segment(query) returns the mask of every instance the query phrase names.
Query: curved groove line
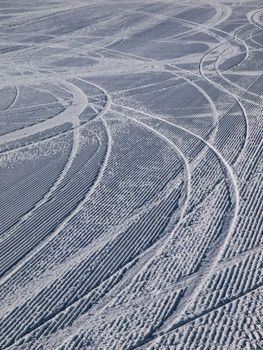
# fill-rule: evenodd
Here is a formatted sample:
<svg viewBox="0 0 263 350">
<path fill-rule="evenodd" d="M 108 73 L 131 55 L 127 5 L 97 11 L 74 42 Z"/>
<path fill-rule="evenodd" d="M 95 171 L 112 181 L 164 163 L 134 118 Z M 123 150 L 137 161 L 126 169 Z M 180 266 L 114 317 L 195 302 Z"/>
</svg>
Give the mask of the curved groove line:
<svg viewBox="0 0 263 350">
<path fill-rule="evenodd" d="M 38 253 L 52 240 L 63 230 L 71 219 L 76 215 L 89 199 L 93 193 L 94 193 L 100 182 L 108 163 L 109 156 L 110 156 L 112 140 L 111 142 L 111 136 L 109 132 L 108 127 L 104 119 L 102 117 L 102 123 L 104 124 L 105 130 L 107 134 L 108 140 L 108 145 L 106 154 L 98 175 L 95 181 L 84 198 L 77 206 L 60 224 L 47 238 L 42 241 L 34 248 L 9 271 L 0 279 L 0 285 L 4 284 L 7 280 L 11 277 L 33 257 Z"/>
<path fill-rule="evenodd" d="M 138 124 L 143 127 L 149 130 L 160 138 L 164 140 L 165 143 L 169 144 L 175 151 L 178 156 L 178 153 L 180 157 L 183 161 L 184 162 L 187 175 L 187 179 L 186 186 L 187 189 L 186 194 L 186 199 L 184 204 L 181 209 L 180 218 L 183 217 L 184 209 L 186 209 L 189 196 L 190 196 L 190 185 L 191 177 L 188 162 L 181 151 L 180 150 L 172 141 L 165 136 L 163 135 L 153 128 L 139 121 L 120 113 L 116 112 L 116 113 L 121 115 L 127 119 L 131 119 L 134 123 Z M 116 238 L 119 234 L 119 232 L 115 233 L 115 235 L 113 231 L 113 234 L 108 234 L 106 238 L 102 240 L 101 245 L 99 245 L 100 248 L 106 246 L 108 242 L 112 240 L 112 238 Z M 148 207 L 147 208 L 149 209 L 159 203 L 155 201 Z M 67 307 L 68 310 L 73 305 L 79 303 L 80 299 L 75 302 Z M 99 241 L 97 241 L 93 243 L 94 247 L 98 248 L 98 242 Z M 138 213 L 133 216 L 139 216 L 142 213 Z M 89 247 L 89 255 L 93 253 L 92 252 Z M 131 264 L 130 260 L 125 266 Z M 57 317 L 57 314 L 52 317 L 52 318 Z M 162 200 L 162 198 L 159 198 L 158 201 Z M 30 332 L 23 335 L 24 336 L 30 333 Z M 84 295 L 81 299 L 85 298 L 85 296 Z M 101 312 L 105 309 L 101 309 L 100 312 Z M 51 319 L 48 319 L 48 323 L 51 320 Z M 179 221 L 178 223 L 176 226 L 179 226 Z M 145 269 L 148 266 L 144 266 Z M 63 310 L 64 314 L 65 310 Z M 145 212 L 145 207 L 144 210 Z"/>
<path fill-rule="evenodd" d="M 224 251 L 227 246 L 229 240 L 230 240 L 235 229 L 236 222 L 238 217 L 239 207 L 239 202 L 240 202 L 238 186 L 236 178 L 231 167 L 214 146 L 191 131 L 183 127 L 175 125 L 159 117 L 143 112 L 136 110 L 136 109 L 120 105 L 116 105 L 123 108 L 143 115 L 152 118 L 162 121 L 191 135 L 198 139 L 202 142 L 214 152 L 227 171 L 228 176 L 230 181 L 229 185 L 232 191 L 232 195 L 234 196 L 234 210 L 229 227 L 228 231 L 223 243 L 220 248 L 216 256 L 206 272 L 206 278 L 202 281 L 200 281 L 199 285 L 195 289 L 188 303 L 190 303 L 197 298 L 203 287 L 208 279 L 212 274 L 217 264 L 218 264 L 224 253 Z M 176 316 L 180 318 L 187 309 L 189 305 L 188 304 L 182 309 L 180 314 Z M 170 331 L 172 329 L 173 325 L 172 324 L 169 328 Z"/>
</svg>

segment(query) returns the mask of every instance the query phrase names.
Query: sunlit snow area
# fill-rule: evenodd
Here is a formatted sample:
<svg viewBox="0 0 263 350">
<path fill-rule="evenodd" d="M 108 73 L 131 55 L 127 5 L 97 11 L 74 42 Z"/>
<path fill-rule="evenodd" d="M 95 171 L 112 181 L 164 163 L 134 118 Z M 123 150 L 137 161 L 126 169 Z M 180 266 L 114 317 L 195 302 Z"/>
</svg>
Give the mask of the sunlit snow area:
<svg viewBox="0 0 263 350">
<path fill-rule="evenodd" d="M 263 113 L 263 0 L 229 1 L 225 0 L 0 0 L 0 349 L 51 350 L 263 350 L 263 316 L 262 231 L 263 193 L 262 189 Z"/>
</svg>

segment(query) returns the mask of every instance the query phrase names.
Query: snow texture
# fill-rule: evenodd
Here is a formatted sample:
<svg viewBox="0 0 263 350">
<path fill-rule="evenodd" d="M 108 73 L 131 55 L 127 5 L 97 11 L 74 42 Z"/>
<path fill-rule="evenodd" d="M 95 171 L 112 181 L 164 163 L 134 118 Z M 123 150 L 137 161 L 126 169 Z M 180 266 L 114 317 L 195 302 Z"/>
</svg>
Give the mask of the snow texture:
<svg viewBox="0 0 263 350">
<path fill-rule="evenodd" d="M 0 29 L 0 349 L 65 350 L 87 349 L 92 350 L 263 350 L 262 212 L 263 208 L 262 174 L 263 54 L 263 4 L 261 0 L 185 0 L 33 0 L 1 0 Z"/>
</svg>

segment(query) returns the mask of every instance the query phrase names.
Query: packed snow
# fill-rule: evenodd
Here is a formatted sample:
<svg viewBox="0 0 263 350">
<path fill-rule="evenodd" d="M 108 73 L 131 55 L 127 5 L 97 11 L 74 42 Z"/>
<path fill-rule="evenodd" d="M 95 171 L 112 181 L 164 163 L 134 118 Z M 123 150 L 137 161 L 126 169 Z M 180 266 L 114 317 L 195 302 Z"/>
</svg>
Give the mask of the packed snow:
<svg viewBox="0 0 263 350">
<path fill-rule="evenodd" d="M 0 29 L 0 349 L 65 350 L 242 350 L 263 350 L 263 279 L 262 268 L 263 220 L 262 161 L 263 141 L 263 4 L 261 0 L 120 0 L 1 0 Z"/>
</svg>

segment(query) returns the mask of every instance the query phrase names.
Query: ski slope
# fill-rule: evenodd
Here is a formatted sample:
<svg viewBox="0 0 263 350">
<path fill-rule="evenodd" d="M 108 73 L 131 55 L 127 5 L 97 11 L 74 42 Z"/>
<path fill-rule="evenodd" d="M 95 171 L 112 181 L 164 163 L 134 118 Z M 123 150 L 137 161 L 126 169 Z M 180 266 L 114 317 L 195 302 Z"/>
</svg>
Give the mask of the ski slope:
<svg viewBox="0 0 263 350">
<path fill-rule="evenodd" d="M 263 273 L 263 220 L 262 161 L 263 141 L 263 3 L 259 0 L 226 1 L 222 0 L 181 1 L 177 0 L 89 0 L 5 1 L 1 2 L 0 29 L 0 349 L 65 350 L 218 350 L 263 350 Z"/>
</svg>

